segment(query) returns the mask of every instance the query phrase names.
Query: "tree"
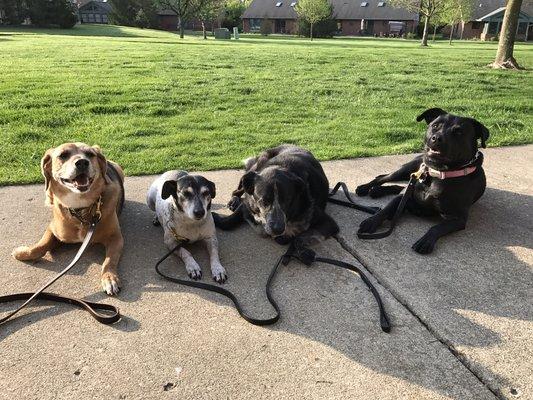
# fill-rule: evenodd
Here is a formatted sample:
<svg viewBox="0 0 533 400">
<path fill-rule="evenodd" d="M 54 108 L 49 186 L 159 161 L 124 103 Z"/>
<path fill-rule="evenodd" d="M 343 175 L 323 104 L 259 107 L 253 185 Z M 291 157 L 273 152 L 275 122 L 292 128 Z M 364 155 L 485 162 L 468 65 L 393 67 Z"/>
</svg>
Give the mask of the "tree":
<svg viewBox="0 0 533 400">
<path fill-rule="evenodd" d="M 239 27 L 239 29 L 242 29 L 242 15 L 250 3 L 250 0 L 229 0 L 225 2 L 223 15 L 222 26 L 231 30 L 234 27 Z"/>
<path fill-rule="evenodd" d="M 112 23 L 125 26 L 135 26 L 143 28 L 158 28 L 159 26 L 156 7 L 152 0 L 109 0 L 112 8 L 109 18 Z"/>
<path fill-rule="evenodd" d="M 310 23 L 310 37 L 313 41 L 313 26 L 318 22 L 328 18 L 332 14 L 332 9 L 330 5 L 327 0 L 300 0 L 294 8 L 299 17 Z"/>
<path fill-rule="evenodd" d="M 519 16 L 522 0 L 508 0 L 503 20 L 502 27 L 499 38 L 499 43 L 495 61 L 491 65 L 493 68 L 520 69 L 519 65 L 513 56 L 514 45 L 518 23 Z"/>
<path fill-rule="evenodd" d="M 201 22 L 203 34 L 203 38 L 207 40 L 207 36 L 205 26 L 205 22 L 212 22 L 216 20 L 221 14 L 223 12 L 224 6 L 223 0 L 210 0 L 212 1 L 207 1 L 199 11 L 198 14 L 198 18 Z"/>
<path fill-rule="evenodd" d="M 26 4 L 21 0 L 0 0 L 0 9 L 4 12 L 0 12 L 0 25 L 17 25 L 23 22 L 24 19 L 27 14 Z"/>
<path fill-rule="evenodd" d="M 136 26 L 137 22 L 136 20 L 139 12 L 138 6 L 136 2 L 129 0 L 109 0 L 112 8 L 110 13 L 109 18 L 111 22 L 117 25 L 128 26 Z"/>
<path fill-rule="evenodd" d="M 184 32 L 186 23 L 192 19 L 197 17 L 200 10 L 204 8 L 206 3 L 214 0 L 155 0 L 158 5 L 164 8 L 166 8 L 172 11 L 177 15 L 178 21 L 178 26 L 180 33 L 180 38 L 184 38 Z"/>
<path fill-rule="evenodd" d="M 418 13 L 424 17 L 424 26 L 422 38 L 421 43 L 422 46 L 427 46 L 429 25 L 432 18 L 436 16 L 441 12 L 445 5 L 448 0 L 422 0 L 418 1 L 414 0 L 390 0 L 391 6 L 405 9 L 411 12 Z"/>
<path fill-rule="evenodd" d="M 33 24 L 40 27 L 58 26 L 61 28 L 71 28 L 77 23 L 77 8 L 68 0 L 28 0 L 28 14 Z"/>
<path fill-rule="evenodd" d="M 474 4 L 474 0 L 446 0 L 441 9 L 433 18 L 432 23 L 440 25 L 450 25 L 450 31 L 449 42 L 451 46 L 456 25 L 460 23 L 462 24 L 461 35 L 461 39 L 464 28 L 464 23 L 468 21 L 472 18 Z"/>
</svg>

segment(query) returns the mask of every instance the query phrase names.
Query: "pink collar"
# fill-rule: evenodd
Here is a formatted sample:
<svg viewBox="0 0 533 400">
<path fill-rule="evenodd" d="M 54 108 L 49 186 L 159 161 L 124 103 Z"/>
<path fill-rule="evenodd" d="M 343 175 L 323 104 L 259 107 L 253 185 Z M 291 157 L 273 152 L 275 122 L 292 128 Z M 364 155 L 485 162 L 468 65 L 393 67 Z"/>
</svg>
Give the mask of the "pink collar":
<svg viewBox="0 0 533 400">
<path fill-rule="evenodd" d="M 469 166 L 456 170 L 444 171 L 440 171 L 432 168 L 428 166 L 424 163 L 421 163 L 419 171 L 416 173 L 421 176 L 428 175 L 435 178 L 442 179 L 446 179 L 459 177 L 466 176 L 476 171 L 477 167 L 475 166 Z"/>
</svg>

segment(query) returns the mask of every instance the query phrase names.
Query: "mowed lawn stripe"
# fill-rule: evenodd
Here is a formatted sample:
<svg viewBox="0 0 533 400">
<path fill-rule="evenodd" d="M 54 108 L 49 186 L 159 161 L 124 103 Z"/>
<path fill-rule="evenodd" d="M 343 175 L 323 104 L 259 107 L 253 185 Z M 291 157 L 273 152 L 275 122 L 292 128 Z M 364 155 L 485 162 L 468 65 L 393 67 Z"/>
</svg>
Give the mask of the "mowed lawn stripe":
<svg viewBox="0 0 533 400">
<path fill-rule="evenodd" d="M 3 141 L 0 152 L 0 184 L 40 182 L 39 159 L 47 148 L 71 140 L 100 145 L 108 156 L 121 164 L 129 175 L 155 173 L 174 168 L 202 170 L 238 167 L 242 159 L 265 148 L 282 143 L 295 143 L 307 147 L 322 160 L 420 151 L 424 126 L 415 122 L 415 116 L 427 107 L 439 106 L 451 112 L 472 116 L 483 122 L 491 131 L 490 146 L 533 143 L 533 73 L 529 70 L 517 72 L 492 70 L 485 67 L 495 56 L 496 43 L 457 42 L 450 46 L 445 42 L 432 43 L 430 48 L 420 48 L 417 41 L 349 38 L 310 41 L 302 38 L 245 36 L 238 41 L 217 41 L 191 37 L 181 40 L 173 33 L 120 27 L 83 25 L 70 30 L 52 30 L 0 28 L 0 125 Z M 526 68 L 533 69 L 533 46 L 520 43 L 516 47 L 516 57 Z"/>
</svg>

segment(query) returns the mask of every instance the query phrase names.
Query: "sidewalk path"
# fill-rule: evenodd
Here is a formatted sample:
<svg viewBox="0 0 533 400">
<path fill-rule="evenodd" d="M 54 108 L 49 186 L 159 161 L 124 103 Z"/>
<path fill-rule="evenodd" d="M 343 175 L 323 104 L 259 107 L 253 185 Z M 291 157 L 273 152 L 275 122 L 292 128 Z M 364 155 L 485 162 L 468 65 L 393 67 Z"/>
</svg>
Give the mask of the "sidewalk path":
<svg viewBox="0 0 533 400">
<path fill-rule="evenodd" d="M 123 290 L 117 298 L 109 298 L 99 291 L 98 274 L 103 255 L 101 247 L 92 247 L 76 268 L 53 286 L 53 291 L 117 305 L 125 317 L 113 326 L 100 325 L 82 311 L 67 306 L 41 303 L 0 328 L 0 399 L 160 399 L 462 399 L 533 398 L 533 317 L 532 232 L 533 146 L 487 149 L 485 161 L 489 187 L 484 197 L 474 206 L 467 230 L 441 240 L 432 256 L 419 256 L 409 248 L 432 222 L 406 216 L 389 238 L 377 241 L 361 241 L 354 236 L 363 213 L 332 205 L 329 209 L 341 226 L 342 234 L 338 242 L 332 239 L 317 247 L 318 254 L 350 261 L 369 271 L 382 295 L 394 327 L 389 336 L 379 329 L 377 307 L 371 293 L 355 274 L 323 264 L 306 267 L 294 262 L 282 268 L 272 290 L 282 309 L 282 321 L 269 328 L 254 327 L 240 318 L 229 301 L 215 294 L 174 285 L 159 278 L 152 267 L 165 250 L 161 230 L 151 225 L 152 216 L 143 199 L 153 177 L 133 177 L 126 180 L 127 203 L 121 221 L 127 245 L 120 266 Z M 0 294 L 32 290 L 59 271 L 75 252 L 76 246 L 66 246 L 38 263 L 19 263 L 9 256 L 15 246 L 36 242 L 48 221 L 49 212 L 44 206 L 42 185 L 0 187 L 0 260 Z M 221 258 L 230 275 L 226 287 L 236 293 L 250 313 L 266 317 L 270 311 L 263 287 L 273 264 L 284 249 L 269 240 L 257 237 L 247 226 L 232 232 L 219 233 Z M 395 156 L 323 163 L 331 183 L 346 180 L 350 188 L 400 164 L 410 156 Z M 217 184 L 216 208 L 222 208 L 243 172 L 230 170 L 204 173 Z M 205 249 L 196 245 L 191 248 L 203 269 L 205 282 L 210 280 Z M 166 263 L 166 271 L 185 277 L 184 267 L 173 260 Z M 1 305 L 0 314 L 13 307 Z"/>
</svg>

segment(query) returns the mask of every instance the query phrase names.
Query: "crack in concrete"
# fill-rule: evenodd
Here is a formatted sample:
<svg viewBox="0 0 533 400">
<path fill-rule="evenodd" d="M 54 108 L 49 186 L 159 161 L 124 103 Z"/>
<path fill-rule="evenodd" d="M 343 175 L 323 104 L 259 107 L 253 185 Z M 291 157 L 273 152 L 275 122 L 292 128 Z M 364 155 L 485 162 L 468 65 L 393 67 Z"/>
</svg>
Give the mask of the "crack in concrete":
<svg viewBox="0 0 533 400">
<path fill-rule="evenodd" d="M 417 319 L 436 340 L 446 347 L 451 354 L 484 386 L 498 399 L 503 400 L 507 399 L 498 388 L 494 388 L 488 383 L 473 369 L 469 360 L 456 349 L 451 342 L 442 337 L 426 322 L 422 319 L 398 293 L 380 280 L 365 261 L 361 257 L 356 250 L 352 248 L 342 236 L 338 235 L 335 238 L 342 248 L 357 260 L 377 282 L 382 287 L 389 292 L 391 296 L 403 306 L 411 315 Z"/>
</svg>

